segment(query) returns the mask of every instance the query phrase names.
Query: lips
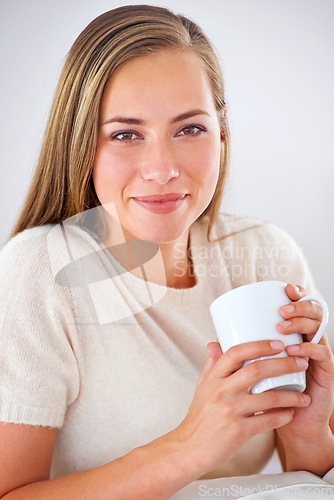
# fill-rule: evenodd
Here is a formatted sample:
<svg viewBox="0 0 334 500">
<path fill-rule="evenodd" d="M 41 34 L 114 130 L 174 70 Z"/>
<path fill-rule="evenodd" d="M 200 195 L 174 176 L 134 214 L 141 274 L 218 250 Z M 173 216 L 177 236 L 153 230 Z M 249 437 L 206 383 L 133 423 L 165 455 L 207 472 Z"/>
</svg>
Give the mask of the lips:
<svg viewBox="0 0 334 500">
<path fill-rule="evenodd" d="M 188 193 L 169 193 L 167 194 L 157 194 L 137 197 L 133 197 L 133 201 L 138 205 L 152 213 L 157 214 L 168 214 L 174 211 L 183 204 L 188 196 Z"/>
<path fill-rule="evenodd" d="M 186 193 L 169 193 L 167 194 L 158 194 L 143 196 L 139 196 L 133 197 L 136 199 L 140 201 L 147 202 L 161 202 L 161 203 L 169 201 L 175 201 L 184 198 L 186 195 Z"/>
</svg>

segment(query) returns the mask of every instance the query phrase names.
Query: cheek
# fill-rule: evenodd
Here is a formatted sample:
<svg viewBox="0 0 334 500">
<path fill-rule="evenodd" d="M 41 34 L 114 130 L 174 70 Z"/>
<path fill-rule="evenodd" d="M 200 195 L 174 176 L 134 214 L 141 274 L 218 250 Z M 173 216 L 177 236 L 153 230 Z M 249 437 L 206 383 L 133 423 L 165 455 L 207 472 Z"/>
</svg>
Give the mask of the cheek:
<svg viewBox="0 0 334 500">
<path fill-rule="evenodd" d="M 219 173 L 220 159 L 220 154 L 221 150 L 220 145 L 214 140 L 208 140 L 203 142 L 202 146 L 194 149 L 191 154 L 191 161 L 189 165 L 190 167 L 192 176 L 203 183 L 208 184 L 211 180 L 213 184 L 217 181 Z"/>
<path fill-rule="evenodd" d="M 111 152 L 106 148 L 101 147 L 97 149 L 94 162 L 93 171 L 93 181 L 96 193 L 100 200 L 103 199 L 103 202 L 112 201 L 105 198 L 110 194 L 116 194 L 121 192 L 129 182 L 131 178 L 131 170 L 129 167 L 129 162 L 124 162 L 123 156 Z"/>
</svg>

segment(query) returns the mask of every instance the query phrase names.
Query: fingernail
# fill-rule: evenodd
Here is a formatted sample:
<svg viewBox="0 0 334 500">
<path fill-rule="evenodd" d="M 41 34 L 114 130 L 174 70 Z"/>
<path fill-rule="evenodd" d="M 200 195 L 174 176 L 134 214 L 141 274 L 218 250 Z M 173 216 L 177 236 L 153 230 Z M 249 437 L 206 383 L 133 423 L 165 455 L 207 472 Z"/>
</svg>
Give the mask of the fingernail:
<svg viewBox="0 0 334 500">
<path fill-rule="evenodd" d="M 296 363 L 298 367 L 302 369 L 303 368 L 307 368 L 305 367 L 309 364 L 308 363 L 305 358 L 294 358 L 296 359 Z"/>
<path fill-rule="evenodd" d="M 271 344 L 272 349 L 276 350 L 281 349 L 283 349 L 284 345 L 284 343 L 282 341 L 274 340 L 270 342 L 270 346 Z"/>
<path fill-rule="evenodd" d="M 278 324 L 284 328 L 286 328 L 292 324 L 291 321 L 283 321 Z"/>
<path fill-rule="evenodd" d="M 288 352 L 294 353 L 299 351 L 300 347 L 299 345 L 290 345 L 289 347 L 288 345 L 286 349 L 288 350 Z"/>
<path fill-rule="evenodd" d="M 311 397 L 307 394 L 302 394 L 303 399 L 306 404 L 309 404 L 311 400 Z"/>
<path fill-rule="evenodd" d="M 285 305 L 287 306 L 282 306 L 282 310 L 287 313 L 291 313 L 295 311 L 295 307 L 291 305 Z"/>
</svg>

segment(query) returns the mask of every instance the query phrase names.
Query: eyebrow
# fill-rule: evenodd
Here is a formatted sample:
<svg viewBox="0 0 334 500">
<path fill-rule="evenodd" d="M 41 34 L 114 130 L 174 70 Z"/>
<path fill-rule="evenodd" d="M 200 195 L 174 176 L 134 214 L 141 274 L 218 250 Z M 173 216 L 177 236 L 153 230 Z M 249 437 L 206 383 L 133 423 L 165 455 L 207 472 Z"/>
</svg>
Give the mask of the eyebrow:
<svg viewBox="0 0 334 500">
<path fill-rule="evenodd" d="M 119 123 L 123 123 L 133 125 L 145 125 L 145 120 L 129 117 L 116 116 L 103 122 L 101 126 L 111 123 L 115 122 Z M 209 113 L 201 109 L 195 109 L 183 113 L 173 118 L 170 122 L 171 124 L 199 115 L 203 115 L 210 116 Z"/>
</svg>

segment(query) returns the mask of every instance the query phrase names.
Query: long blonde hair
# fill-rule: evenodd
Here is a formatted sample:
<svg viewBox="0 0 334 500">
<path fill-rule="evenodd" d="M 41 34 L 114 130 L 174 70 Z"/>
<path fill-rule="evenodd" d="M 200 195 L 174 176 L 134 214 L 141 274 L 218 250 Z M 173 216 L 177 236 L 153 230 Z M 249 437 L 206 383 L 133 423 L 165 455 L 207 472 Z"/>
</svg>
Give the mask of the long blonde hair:
<svg viewBox="0 0 334 500">
<path fill-rule="evenodd" d="M 100 205 L 92 180 L 92 171 L 97 141 L 100 102 L 105 84 L 116 69 L 131 59 L 167 48 L 190 50 L 201 59 L 210 82 L 224 142 L 222 148 L 218 181 L 212 200 L 200 217 L 208 217 L 208 240 L 211 228 L 217 217 L 228 173 L 230 153 L 230 138 L 227 120 L 225 115 L 226 109 L 223 79 L 217 56 L 211 44 L 200 28 L 195 23 L 181 15 L 176 15 L 166 8 L 144 5 L 129 5 L 106 12 L 95 19 L 83 30 L 74 43 L 69 52 L 59 79 L 45 132 L 44 138 L 35 172 L 22 209 L 10 237 L 26 229 L 48 223 L 59 223 L 77 214 L 81 214 L 90 209 Z"/>
</svg>

